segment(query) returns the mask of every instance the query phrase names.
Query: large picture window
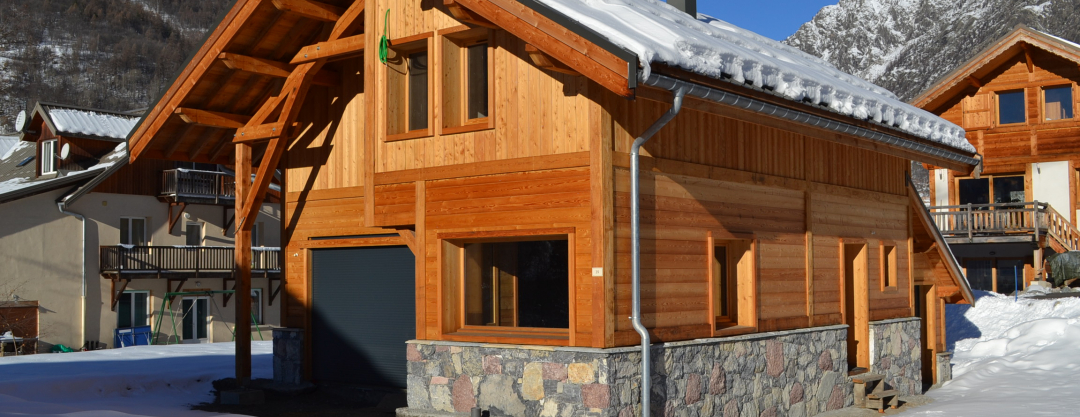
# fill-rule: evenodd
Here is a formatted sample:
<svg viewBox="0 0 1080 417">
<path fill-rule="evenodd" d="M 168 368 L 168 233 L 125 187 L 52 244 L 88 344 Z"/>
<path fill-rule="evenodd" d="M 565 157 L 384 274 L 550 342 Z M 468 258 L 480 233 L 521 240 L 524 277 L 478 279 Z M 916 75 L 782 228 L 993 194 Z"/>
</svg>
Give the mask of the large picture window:
<svg viewBox="0 0 1080 417">
<path fill-rule="evenodd" d="M 445 330 L 452 332 L 470 329 L 570 329 L 570 280 L 571 276 L 570 243 L 567 235 L 535 235 L 531 236 L 505 236 L 474 239 L 444 239 L 443 265 L 449 296 L 458 295 L 453 303 L 458 311 L 447 318 L 456 323 Z"/>
<path fill-rule="evenodd" d="M 971 204 L 991 204 L 1020 203 L 1025 201 L 1025 186 L 1024 175 L 1010 175 L 1008 176 L 984 176 L 978 179 L 970 178 L 957 179 L 958 204 L 962 205 Z"/>
</svg>

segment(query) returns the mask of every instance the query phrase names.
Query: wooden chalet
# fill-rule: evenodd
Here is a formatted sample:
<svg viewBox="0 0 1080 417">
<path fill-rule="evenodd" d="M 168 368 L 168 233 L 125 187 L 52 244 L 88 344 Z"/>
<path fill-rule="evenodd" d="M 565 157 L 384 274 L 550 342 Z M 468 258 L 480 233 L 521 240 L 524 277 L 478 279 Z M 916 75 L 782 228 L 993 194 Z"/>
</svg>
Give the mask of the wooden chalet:
<svg viewBox="0 0 1080 417">
<path fill-rule="evenodd" d="M 435 385 L 488 378 L 472 389 L 474 406 L 494 407 L 481 391 L 486 384 L 537 377 L 530 366 L 499 366 L 497 353 L 484 353 L 483 368 L 445 364 L 454 375 L 414 375 L 415 364 L 495 345 L 541 354 L 568 349 L 599 355 L 620 354 L 641 341 L 633 326 L 631 171 L 633 142 L 667 112 L 677 115 L 642 148 L 640 160 L 640 315 L 653 342 L 704 340 L 741 344 L 731 336 L 824 329 L 842 334 L 836 363 L 871 368 L 870 327 L 896 319 L 928 318 L 914 343 L 923 342 L 928 360 L 944 345 L 941 302 L 971 299 L 963 278 L 907 179 L 909 158 L 967 173 L 975 166 L 974 152 L 902 129 L 898 123 L 860 119 L 813 100 L 793 100 L 760 85 L 701 74 L 663 62 L 651 62 L 651 77 L 638 71 L 650 64 L 546 1 L 528 0 L 239 0 L 129 139 L 132 159 L 161 158 L 236 165 L 237 178 L 256 178 L 236 183 L 237 247 L 242 247 L 252 211 L 278 168 L 283 176 L 284 326 L 303 329 L 303 378 L 317 381 L 410 387 L 410 408 L 463 412 L 468 403 L 437 402 Z M 584 396 L 585 407 L 618 411 L 617 397 Z M 238 377 L 249 376 L 243 336 L 238 334 Z M 662 3 L 633 2 L 679 20 L 674 9 Z M 739 29 L 742 36 L 773 49 L 785 47 Z M 523 394 L 521 415 L 537 405 L 535 394 Z M 580 386 L 617 385 L 604 377 Z M 251 264 L 238 249 L 237 267 Z"/>
<path fill-rule="evenodd" d="M 1078 97 L 1077 82 L 1080 78 L 1080 45 L 1020 25 L 1007 35 L 996 41 L 914 99 L 912 103 L 962 126 L 983 160 L 983 170 L 980 176 L 932 166 L 930 183 L 934 218 L 976 289 L 1009 293 L 1039 278 L 1043 268 L 1044 250 L 1060 253 L 1080 249 L 1080 233 L 1075 226 L 1077 219 L 1077 180 L 1080 167 L 1080 122 L 1075 113 Z"/>
</svg>

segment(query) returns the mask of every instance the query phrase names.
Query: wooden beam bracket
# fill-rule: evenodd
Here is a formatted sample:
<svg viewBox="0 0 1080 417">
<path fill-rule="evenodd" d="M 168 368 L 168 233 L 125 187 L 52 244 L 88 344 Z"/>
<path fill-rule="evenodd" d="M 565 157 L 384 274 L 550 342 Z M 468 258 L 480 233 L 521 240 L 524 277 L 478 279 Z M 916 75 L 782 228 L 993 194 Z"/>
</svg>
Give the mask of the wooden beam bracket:
<svg viewBox="0 0 1080 417">
<path fill-rule="evenodd" d="M 118 278 L 120 274 L 116 274 L 116 278 L 112 278 L 111 283 L 111 291 L 112 295 L 111 304 L 111 311 L 115 312 L 118 303 L 121 296 L 130 282 L 130 279 L 122 279 Z M 117 288 L 118 283 L 121 285 Z"/>
<path fill-rule="evenodd" d="M 177 115 L 186 123 L 206 127 L 230 129 L 236 129 L 244 126 L 250 120 L 251 116 L 233 114 L 189 108 L 177 108 L 173 113 Z"/>
<path fill-rule="evenodd" d="M 321 42 L 301 48 L 291 61 L 290 64 L 300 64 L 315 61 L 321 59 L 330 59 L 343 58 L 362 53 L 365 49 L 365 34 L 361 34 L 350 37 L 331 41 Z"/>
<path fill-rule="evenodd" d="M 465 7 L 455 0 L 444 0 L 444 5 L 455 19 L 464 23 L 496 29 L 499 28 L 495 24 L 477 14 Z"/>
<path fill-rule="evenodd" d="M 247 144 L 265 141 L 288 136 L 285 131 L 285 123 L 271 123 L 255 126 L 246 126 L 238 129 L 234 136 L 233 144 L 245 143 Z"/>
<path fill-rule="evenodd" d="M 225 291 L 229 290 L 227 283 L 228 281 L 232 281 L 233 283 L 231 290 L 236 291 L 236 280 L 233 278 L 226 278 L 222 280 L 222 290 Z M 227 307 L 229 302 L 234 294 L 235 293 L 224 293 L 223 296 L 223 302 L 222 306 L 223 308 Z"/>
<path fill-rule="evenodd" d="M 551 57 L 531 44 L 526 44 L 525 49 L 533 63 L 540 68 L 560 73 L 577 76 L 582 74 L 558 60 Z"/>
<path fill-rule="evenodd" d="M 279 294 L 283 286 L 283 283 L 281 279 L 271 279 L 267 282 L 271 290 L 268 300 L 268 306 L 273 306 L 273 303 Z M 277 281 L 277 285 L 278 286 L 274 287 L 274 282 Z"/>
<path fill-rule="evenodd" d="M 168 228 L 168 233 L 172 234 L 175 225 L 183 214 L 186 208 L 187 202 L 171 202 L 168 207 L 168 221 L 169 219 Z M 174 208 L 178 206 L 180 207 L 175 213 L 174 217 Z"/>
<path fill-rule="evenodd" d="M 168 293 L 174 293 L 179 291 L 187 280 L 186 277 L 182 279 L 167 279 L 166 286 Z M 169 304 L 171 305 L 175 295 L 167 297 L 169 298 Z M 177 283 L 174 289 L 172 285 L 173 281 Z"/>
</svg>

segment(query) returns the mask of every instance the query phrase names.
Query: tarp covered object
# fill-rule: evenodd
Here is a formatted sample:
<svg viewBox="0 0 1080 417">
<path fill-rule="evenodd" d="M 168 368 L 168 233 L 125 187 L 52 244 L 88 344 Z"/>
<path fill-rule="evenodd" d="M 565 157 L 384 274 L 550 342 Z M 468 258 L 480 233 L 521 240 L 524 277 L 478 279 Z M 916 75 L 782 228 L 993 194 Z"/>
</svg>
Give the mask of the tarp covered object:
<svg viewBox="0 0 1080 417">
<path fill-rule="evenodd" d="M 1070 252 L 1052 254 L 1047 257 L 1047 267 L 1050 273 L 1052 282 L 1055 287 L 1063 286 L 1066 280 L 1080 278 L 1080 251 L 1068 251 Z"/>
</svg>

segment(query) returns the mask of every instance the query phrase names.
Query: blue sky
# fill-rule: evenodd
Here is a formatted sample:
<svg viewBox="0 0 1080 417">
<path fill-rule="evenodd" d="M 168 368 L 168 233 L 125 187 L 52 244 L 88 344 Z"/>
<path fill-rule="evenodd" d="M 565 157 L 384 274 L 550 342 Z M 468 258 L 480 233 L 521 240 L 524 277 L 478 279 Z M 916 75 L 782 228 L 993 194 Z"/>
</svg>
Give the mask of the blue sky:
<svg viewBox="0 0 1080 417">
<path fill-rule="evenodd" d="M 822 7 L 832 4 L 837 4 L 839 0 L 759 0 L 741 1 L 719 0 L 698 0 L 698 11 L 760 34 L 778 40 L 785 39 L 796 31 L 804 23 L 812 19 Z"/>
</svg>

